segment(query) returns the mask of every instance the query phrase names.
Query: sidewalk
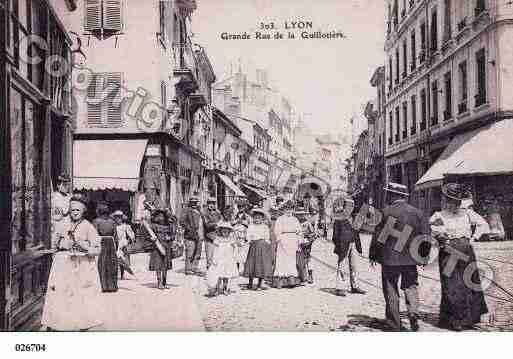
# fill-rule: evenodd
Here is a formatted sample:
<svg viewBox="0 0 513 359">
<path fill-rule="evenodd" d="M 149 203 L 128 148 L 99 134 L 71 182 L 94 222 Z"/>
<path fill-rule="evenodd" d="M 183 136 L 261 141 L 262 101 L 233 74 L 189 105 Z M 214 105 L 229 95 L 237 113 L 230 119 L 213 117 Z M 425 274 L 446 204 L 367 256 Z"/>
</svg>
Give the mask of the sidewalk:
<svg viewBox="0 0 513 359">
<path fill-rule="evenodd" d="M 168 272 L 168 290 L 160 290 L 156 288 L 156 282 L 155 273 L 147 271 L 149 258 L 148 254 L 132 255 L 132 267 L 135 273 L 135 277 L 125 273 L 125 279 L 118 282 L 119 290 L 115 293 L 103 293 L 99 304 L 99 312 L 104 319 L 104 325 L 90 331 L 204 331 L 205 329 L 199 309 L 196 303 L 190 282 L 180 270 L 184 263 L 179 259 L 173 261 L 174 268 Z"/>
</svg>

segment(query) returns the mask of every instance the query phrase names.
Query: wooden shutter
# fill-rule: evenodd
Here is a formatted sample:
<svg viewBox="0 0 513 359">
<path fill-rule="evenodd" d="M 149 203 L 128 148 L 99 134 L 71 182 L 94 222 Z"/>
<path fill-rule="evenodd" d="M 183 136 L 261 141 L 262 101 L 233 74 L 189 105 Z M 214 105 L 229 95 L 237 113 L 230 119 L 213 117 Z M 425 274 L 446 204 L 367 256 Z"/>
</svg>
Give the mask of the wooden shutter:
<svg viewBox="0 0 513 359">
<path fill-rule="evenodd" d="M 101 74 L 92 74 L 91 82 L 87 90 L 87 127 L 98 127 L 102 125 L 102 118 L 101 103 L 96 103 L 99 101 L 95 101 L 101 94 L 98 88 L 101 83 Z"/>
<path fill-rule="evenodd" d="M 121 104 L 120 105 L 121 96 L 122 73 L 105 73 L 106 79 L 107 90 L 109 93 L 105 102 L 105 106 L 107 107 L 106 117 L 106 123 L 108 127 L 122 127 Z"/>
<path fill-rule="evenodd" d="M 103 28 L 105 32 L 118 32 L 122 30 L 122 5 L 121 0 L 103 0 Z"/>
<path fill-rule="evenodd" d="M 84 26 L 85 32 L 95 33 L 101 31 L 102 23 L 102 7 L 101 0 L 85 0 L 84 4 L 85 8 L 84 15 Z"/>
</svg>

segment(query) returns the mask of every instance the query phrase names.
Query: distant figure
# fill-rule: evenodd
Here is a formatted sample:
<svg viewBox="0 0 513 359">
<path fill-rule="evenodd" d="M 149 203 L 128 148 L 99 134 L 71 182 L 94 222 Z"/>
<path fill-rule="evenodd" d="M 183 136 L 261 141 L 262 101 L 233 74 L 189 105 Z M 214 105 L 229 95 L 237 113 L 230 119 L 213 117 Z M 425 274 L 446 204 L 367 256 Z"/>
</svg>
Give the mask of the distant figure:
<svg viewBox="0 0 513 359">
<path fill-rule="evenodd" d="M 203 241 L 204 241 L 204 230 L 203 217 L 199 209 L 199 198 L 191 195 L 188 206 L 182 212 L 180 223 L 184 231 L 185 257 L 185 275 L 200 275 L 202 274 L 199 268 L 199 262 L 201 257 Z"/>
<path fill-rule="evenodd" d="M 93 220 L 93 224 L 97 230 L 101 238 L 101 250 L 98 262 L 98 269 L 103 292 L 117 292 L 118 288 L 118 273 L 117 248 L 116 223 L 110 216 L 110 208 L 108 204 L 104 202 L 100 202 L 97 206 L 97 218 Z"/>
</svg>

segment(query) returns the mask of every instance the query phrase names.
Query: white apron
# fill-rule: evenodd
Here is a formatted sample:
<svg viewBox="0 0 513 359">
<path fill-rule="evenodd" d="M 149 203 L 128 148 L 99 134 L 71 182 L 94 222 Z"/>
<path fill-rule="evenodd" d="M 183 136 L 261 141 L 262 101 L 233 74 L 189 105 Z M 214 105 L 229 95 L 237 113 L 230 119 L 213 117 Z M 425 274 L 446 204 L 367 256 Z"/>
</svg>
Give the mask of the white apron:
<svg viewBox="0 0 513 359">
<path fill-rule="evenodd" d="M 296 253 L 302 238 L 296 234 L 296 231 L 301 232 L 301 226 L 297 218 L 290 216 L 284 216 L 279 217 L 276 222 L 274 229 L 277 241 L 276 266 L 274 276 L 285 277 L 298 276 L 296 264 Z"/>
</svg>

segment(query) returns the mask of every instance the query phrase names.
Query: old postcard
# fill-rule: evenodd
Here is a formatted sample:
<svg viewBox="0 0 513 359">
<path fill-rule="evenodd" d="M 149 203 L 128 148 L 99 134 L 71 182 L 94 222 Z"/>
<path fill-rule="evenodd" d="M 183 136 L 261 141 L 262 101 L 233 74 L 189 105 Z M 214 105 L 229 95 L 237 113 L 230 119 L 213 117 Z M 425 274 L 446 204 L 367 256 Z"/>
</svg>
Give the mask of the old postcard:
<svg viewBox="0 0 513 359">
<path fill-rule="evenodd" d="M 0 0 L 0 223 L 0 327 L 1 331 L 85 332 L 496 332 L 513 330 L 513 2 L 502 0 L 168 0 Z M 16 352 L 46 351 L 43 344 L 17 343 Z"/>
</svg>

